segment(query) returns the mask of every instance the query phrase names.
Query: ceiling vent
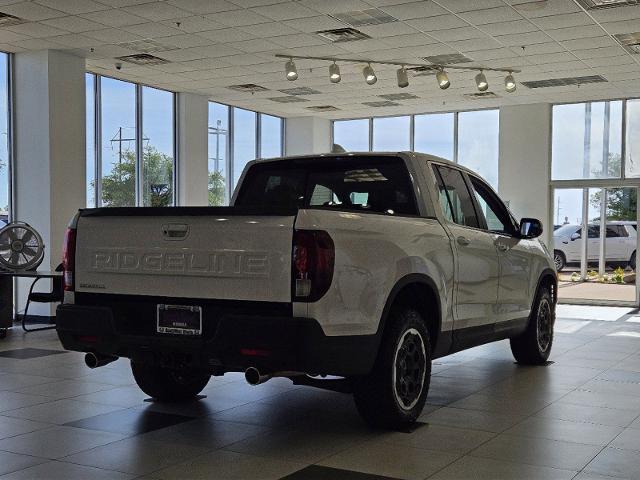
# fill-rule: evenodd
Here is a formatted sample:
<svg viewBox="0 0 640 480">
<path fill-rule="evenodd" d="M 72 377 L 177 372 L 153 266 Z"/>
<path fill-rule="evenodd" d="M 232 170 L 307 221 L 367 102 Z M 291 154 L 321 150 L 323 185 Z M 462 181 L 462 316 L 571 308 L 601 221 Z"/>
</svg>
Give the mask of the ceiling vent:
<svg viewBox="0 0 640 480">
<path fill-rule="evenodd" d="M 130 63 L 143 66 L 150 66 L 164 64 L 169 63 L 169 61 L 156 56 L 145 53 L 142 53 L 125 56 L 118 57 L 115 59 Z"/>
<path fill-rule="evenodd" d="M 278 103 L 290 103 L 305 102 L 310 101 L 299 96 L 290 95 L 292 96 L 272 97 L 267 99 Z"/>
<path fill-rule="evenodd" d="M 474 61 L 462 54 L 456 53 L 454 54 L 446 54 L 431 56 L 423 57 L 423 59 L 433 64 L 440 65 L 454 64 L 463 63 L 468 63 Z"/>
<path fill-rule="evenodd" d="M 413 67 L 406 68 L 406 71 L 410 73 L 414 77 L 429 76 L 433 76 L 437 73 L 437 69 L 435 67 L 421 66 Z"/>
<path fill-rule="evenodd" d="M 495 94 L 496 93 L 489 91 L 485 91 L 487 92 L 479 92 L 467 94 L 464 94 L 464 97 L 471 100 L 475 100 L 490 99 L 499 98 L 499 96 Z"/>
<path fill-rule="evenodd" d="M 412 94 L 406 93 L 391 93 L 393 94 L 388 94 L 378 95 L 378 97 L 383 98 L 387 100 L 393 101 L 397 101 L 415 99 L 420 98 L 417 96 Z"/>
<path fill-rule="evenodd" d="M 117 45 L 124 48 L 138 52 L 143 53 L 150 53 L 162 51 L 176 50 L 179 47 L 173 46 L 165 45 L 150 39 L 144 39 L 135 41 L 118 43 Z"/>
<path fill-rule="evenodd" d="M 608 82 L 605 78 L 599 75 L 595 75 L 593 76 L 570 77 L 531 81 L 525 81 L 519 82 L 524 86 L 531 89 L 540 88 L 571 86 L 594 83 Z"/>
<path fill-rule="evenodd" d="M 587 10 L 594 10 L 628 6 L 636 6 L 640 5 L 640 0 L 577 0 L 577 2 L 583 6 Z"/>
<path fill-rule="evenodd" d="M 297 87 L 295 88 L 294 88 L 279 90 L 281 92 L 288 95 L 307 95 L 318 94 L 323 93 L 319 91 L 308 87 Z"/>
<path fill-rule="evenodd" d="M 336 29 L 320 31 L 317 31 L 316 34 L 334 43 L 357 41 L 366 39 L 370 39 L 371 37 L 362 32 L 353 28 L 339 28 L 341 29 Z"/>
<path fill-rule="evenodd" d="M 318 106 L 314 106 L 306 107 L 308 110 L 321 113 L 324 112 L 328 112 L 339 111 L 340 109 L 332 105 L 322 105 Z"/>
<path fill-rule="evenodd" d="M 376 8 L 340 13 L 334 13 L 329 16 L 354 27 L 377 25 L 395 22 L 399 20 L 398 19 Z"/>
<path fill-rule="evenodd" d="M 389 101 L 372 101 L 370 102 L 364 102 L 361 104 L 371 107 L 375 108 L 400 106 L 400 104 L 395 102 Z"/>
<path fill-rule="evenodd" d="M 615 34 L 614 37 L 625 49 L 631 53 L 636 54 L 640 53 L 640 32 L 634 32 L 636 33 L 620 34 Z"/>
<path fill-rule="evenodd" d="M 259 92 L 269 91 L 268 89 L 262 86 L 255 84 L 250 83 L 248 84 L 243 84 L 233 85 L 227 86 L 227 88 L 235 91 L 242 92 L 247 92 L 253 94 Z"/>
<path fill-rule="evenodd" d="M 27 23 L 27 20 L 8 14 L 0 12 L 0 27 L 6 27 L 20 24 Z"/>
</svg>

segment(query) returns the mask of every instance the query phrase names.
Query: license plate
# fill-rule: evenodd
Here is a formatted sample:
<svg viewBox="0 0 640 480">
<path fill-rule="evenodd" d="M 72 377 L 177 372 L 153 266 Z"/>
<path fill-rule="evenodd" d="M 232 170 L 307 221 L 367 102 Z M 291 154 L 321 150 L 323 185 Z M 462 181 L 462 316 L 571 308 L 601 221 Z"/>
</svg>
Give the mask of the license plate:
<svg viewBox="0 0 640 480">
<path fill-rule="evenodd" d="M 202 308 L 199 306 L 187 306 L 158 304 L 157 307 L 157 332 L 169 334 L 198 336 L 202 334 Z"/>
</svg>

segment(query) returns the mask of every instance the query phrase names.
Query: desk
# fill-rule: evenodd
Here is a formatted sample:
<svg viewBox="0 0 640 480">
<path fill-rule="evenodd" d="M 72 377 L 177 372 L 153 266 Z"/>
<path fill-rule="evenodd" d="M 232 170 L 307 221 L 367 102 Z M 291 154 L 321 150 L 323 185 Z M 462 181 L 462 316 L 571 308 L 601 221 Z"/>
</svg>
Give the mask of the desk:
<svg viewBox="0 0 640 480">
<path fill-rule="evenodd" d="M 62 272 L 41 270 L 19 271 L 4 271 L 0 270 L 0 339 L 6 334 L 6 330 L 12 327 L 14 322 L 13 311 L 13 278 L 19 277 L 24 278 L 32 278 L 34 282 L 40 279 L 51 279 L 63 276 Z M 44 329 L 49 329 L 55 327 L 44 327 Z"/>
</svg>

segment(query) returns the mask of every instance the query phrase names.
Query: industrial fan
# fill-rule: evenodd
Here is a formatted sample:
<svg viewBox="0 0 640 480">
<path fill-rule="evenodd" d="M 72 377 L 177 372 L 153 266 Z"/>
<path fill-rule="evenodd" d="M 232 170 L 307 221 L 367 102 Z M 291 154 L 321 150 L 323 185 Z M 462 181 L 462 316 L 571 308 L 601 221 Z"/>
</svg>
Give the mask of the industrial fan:
<svg viewBox="0 0 640 480">
<path fill-rule="evenodd" d="M 0 268 L 5 270 L 16 271 L 34 270 L 42 263 L 44 256 L 44 245 L 43 240 L 39 233 L 32 227 L 26 223 L 22 222 L 13 222 L 0 229 Z"/>
</svg>

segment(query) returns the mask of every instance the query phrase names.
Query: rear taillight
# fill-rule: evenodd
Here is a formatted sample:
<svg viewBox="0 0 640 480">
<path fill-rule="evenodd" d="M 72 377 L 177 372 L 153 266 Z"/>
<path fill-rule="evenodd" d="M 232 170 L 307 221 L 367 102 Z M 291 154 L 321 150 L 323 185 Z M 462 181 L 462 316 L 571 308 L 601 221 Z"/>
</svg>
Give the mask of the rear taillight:
<svg viewBox="0 0 640 480">
<path fill-rule="evenodd" d="M 293 289 L 294 299 L 298 301 L 312 302 L 321 298 L 328 290 L 332 281 L 335 259 L 335 249 L 333 241 L 327 232 L 318 230 L 295 230 L 293 240 Z"/>
<path fill-rule="evenodd" d="M 63 256 L 62 260 L 63 270 L 63 285 L 65 291 L 74 291 L 74 277 L 75 263 L 76 241 L 76 229 L 68 228 L 65 235 L 63 247 Z"/>
</svg>

